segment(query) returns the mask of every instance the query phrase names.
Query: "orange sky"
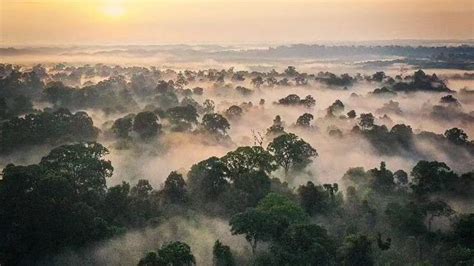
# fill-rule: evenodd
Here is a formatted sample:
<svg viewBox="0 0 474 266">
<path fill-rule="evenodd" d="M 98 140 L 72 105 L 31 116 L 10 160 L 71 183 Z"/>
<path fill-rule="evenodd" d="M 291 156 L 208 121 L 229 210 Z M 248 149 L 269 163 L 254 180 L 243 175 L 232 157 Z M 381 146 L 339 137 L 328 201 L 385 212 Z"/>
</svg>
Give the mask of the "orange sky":
<svg viewBox="0 0 474 266">
<path fill-rule="evenodd" d="M 0 12 L 1 46 L 15 45 L 68 44 L 128 44 L 211 43 L 286 43 L 328 41 L 355 41 L 401 39 L 474 39 L 474 0 L 324 0 L 171 0 L 5 0 L 0 0 Z"/>
</svg>

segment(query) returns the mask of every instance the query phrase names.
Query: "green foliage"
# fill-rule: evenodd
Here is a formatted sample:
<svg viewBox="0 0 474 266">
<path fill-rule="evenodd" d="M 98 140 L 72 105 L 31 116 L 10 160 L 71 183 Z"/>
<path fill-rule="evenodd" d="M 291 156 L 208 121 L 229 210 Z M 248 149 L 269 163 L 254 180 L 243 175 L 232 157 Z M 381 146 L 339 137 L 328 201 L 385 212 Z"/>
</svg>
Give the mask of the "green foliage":
<svg viewBox="0 0 474 266">
<path fill-rule="evenodd" d="M 444 253 L 444 258 L 447 264 L 450 265 L 472 265 L 474 262 L 474 249 L 465 248 L 460 246 L 455 246 L 457 247 L 452 248 Z"/>
<path fill-rule="evenodd" d="M 349 235 L 345 240 L 343 246 L 339 250 L 339 258 L 341 265 L 349 266 L 368 265 L 366 266 L 374 265 L 374 260 L 372 254 L 372 243 L 367 236 L 363 235 Z"/>
<path fill-rule="evenodd" d="M 187 244 L 182 242 L 176 241 L 163 246 L 158 250 L 158 256 L 164 261 L 165 265 L 182 266 L 195 265 L 195 259 L 191 251 L 191 249 Z"/>
<path fill-rule="evenodd" d="M 190 171 L 188 173 L 188 181 L 191 192 L 196 198 L 200 199 L 205 201 L 214 200 L 229 187 L 229 171 L 226 165 L 223 161 L 216 157 L 211 157 L 206 160 L 200 162 L 192 166 Z"/>
<path fill-rule="evenodd" d="M 235 192 L 235 190 L 239 191 L 241 195 L 245 195 L 245 199 L 241 199 L 241 203 L 243 203 L 245 207 L 252 206 L 256 206 L 257 202 L 270 192 L 271 184 L 271 180 L 265 172 L 261 171 L 251 171 L 243 173 L 235 179 L 231 187 Z"/>
<path fill-rule="evenodd" d="M 343 112 L 345 107 L 341 100 L 336 100 L 332 105 L 328 107 L 327 112 L 327 113 L 326 117 L 330 117 L 329 118 L 338 116 Z"/>
<path fill-rule="evenodd" d="M 230 119 L 236 119 L 240 118 L 243 112 L 243 109 L 240 107 L 236 105 L 231 105 L 225 112 L 225 116 Z"/>
<path fill-rule="evenodd" d="M 196 108 L 190 105 L 180 106 L 173 107 L 167 110 L 167 117 L 172 124 L 172 130 L 177 131 L 186 131 L 192 129 L 197 123 L 197 119 L 199 116 L 197 112 Z"/>
<path fill-rule="evenodd" d="M 168 81 L 168 82 L 161 80 L 158 84 L 156 88 L 157 93 L 159 93 L 155 96 L 155 100 L 159 107 L 165 110 L 175 107 L 179 105 L 179 100 L 175 92 L 174 83 L 172 80 Z"/>
<path fill-rule="evenodd" d="M 128 138 L 133 126 L 134 115 L 129 115 L 124 117 L 116 119 L 114 122 L 111 129 L 115 136 L 119 138 Z"/>
<path fill-rule="evenodd" d="M 230 125 L 226 118 L 223 116 L 219 114 L 213 113 L 209 113 L 204 115 L 202 120 L 202 124 L 205 130 L 210 133 L 219 136 L 226 136 L 227 134 L 227 130 L 230 129 Z"/>
<path fill-rule="evenodd" d="M 443 217 L 448 217 L 454 214 L 455 212 L 447 203 L 443 201 L 438 199 L 439 200 L 431 200 L 426 203 L 423 204 L 422 208 L 428 217 L 428 231 L 431 231 L 432 223 L 435 218 L 445 216 Z"/>
<path fill-rule="evenodd" d="M 204 203 L 219 200 L 223 203 L 221 207 L 225 206 L 225 212 L 232 214 L 244 210 L 248 207 L 252 207 L 270 191 L 271 187 L 271 181 L 268 175 L 276 166 L 271 154 L 260 147 L 255 146 L 253 147 L 240 147 L 234 151 L 228 153 L 220 159 L 216 157 L 212 157 L 193 166 L 188 174 L 189 183 L 191 194 Z"/>
<path fill-rule="evenodd" d="M 104 195 L 106 191 L 106 178 L 111 177 L 113 172 L 113 168 L 110 161 L 103 160 L 102 157 L 109 153 L 108 150 L 99 143 L 92 142 L 86 143 L 67 145 L 61 146 L 52 150 L 48 155 L 42 158 L 39 165 L 49 172 L 60 174 L 62 178 L 66 178 L 73 186 L 74 191 L 80 196 L 89 197 L 99 197 Z"/>
<path fill-rule="evenodd" d="M 244 234 L 246 239 L 251 245 L 253 254 L 255 252 L 259 241 L 267 241 L 271 239 L 274 233 L 273 223 L 271 219 L 273 218 L 269 213 L 252 208 L 244 212 L 233 215 L 229 223 L 231 227 L 231 231 L 233 235 L 240 234 Z"/>
<path fill-rule="evenodd" d="M 270 193 L 259 202 L 256 208 L 251 208 L 241 213 L 234 215 L 229 222 L 232 234 L 245 234 L 245 237 L 251 245 L 253 253 L 255 252 L 259 241 L 268 241 L 279 237 L 289 225 L 307 222 L 308 218 L 303 209 L 285 197 L 274 193 Z"/>
<path fill-rule="evenodd" d="M 272 126 L 270 126 L 267 130 L 266 135 L 272 138 L 285 134 L 286 134 L 281 117 L 278 115 L 274 118 Z"/>
<path fill-rule="evenodd" d="M 105 220 L 101 210 L 103 200 L 106 193 L 105 179 L 111 176 L 113 169 L 109 161 L 101 159 L 108 151 L 102 145 L 94 143 L 61 146 L 52 150 L 49 155 L 45 156 L 38 165 L 22 166 L 9 165 L 2 170 L 3 177 L 0 183 L 0 235 L 9 237 L 0 237 L 0 261 L 7 264 L 32 263 L 43 256 L 54 253 L 66 247 L 79 247 L 94 241 L 109 237 L 121 231 L 116 226 Z"/>
<path fill-rule="evenodd" d="M 152 251 L 153 252 L 149 252 L 138 262 L 138 266 L 164 266 L 166 265 L 162 258 L 160 258 L 156 252 Z"/>
<path fill-rule="evenodd" d="M 313 161 L 310 159 L 318 155 L 315 149 L 308 143 L 291 133 L 287 133 L 277 137 L 269 144 L 267 150 L 274 155 L 276 161 L 279 165 L 283 167 L 285 171 L 285 175 L 287 175 L 290 169 L 297 170 L 303 168 Z"/>
<path fill-rule="evenodd" d="M 263 211 L 269 213 L 274 216 L 278 218 L 282 223 L 288 224 L 303 223 L 307 221 L 308 217 L 304 210 L 294 202 L 287 198 L 281 195 L 274 193 L 270 193 L 257 204 L 257 210 Z"/>
<path fill-rule="evenodd" d="M 35 114 L 29 114 L 24 117 L 14 118 L 5 122 L 0 125 L 0 153 L 8 153 L 14 150 L 34 145 L 47 144 L 62 144 L 74 141 L 88 141 L 95 140 L 99 132 L 99 130 L 93 126 L 93 120 L 84 112 L 78 112 L 73 114 L 66 109 L 60 109 L 52 113 L 42 112 Z"/>
<path fill-rule="evenodd" d="M 134 99 L 123 76 L 115 76 L 101 81 L 94 85 L 84 86 L 83 88 L 77 89 L 66 86 L 61 82 L 52 82 L 47 85 L 44 91 L 47 99 L 57 107 L 63 107 L 80 109 L 91 108 L 96 108 L 101 109 L 107 112 L 124 112 L 136 108 L 137 104 Z"/>
<path fill-rule="evenodd" d="M 371 183 L 371 188 L 376 191 L 380 193 L 389 193 L 393 191 L 395 187 L 394 179 L 393 174 L 391 171 L 386 168 L 386 166 L 385 162 L 381 162 L 380 167 L 380 169 L 375 168 L 369 171 L 370 175 L 374 178 L 373 179 Z"/>
<path fill-rule="evenodd" d="M 452 191 L 454 183 L 457 181 L 458 177 L 445 163 L 434 161 L 429 162 L 427 161 L 419 161 L 412 170 L 411 174 L 413 177 L 413 182 L 412 187 L 414 191 L 418 194 L 434 193 L 439 192 L 447 192 Z"/>
<path fill-rule="evenodd" d="M 304 113 L 303 115 L 299 116 L 296 122 L 296 125 L 305 128 L 309 128 L 311 126 L 310 124 L 314 117 L 312 114 L 308 113 Z"/>
<path fill-rule="evenodd" d="M 454 227 L 453 234 L 458 244 L 469 249 L 474 250 L 474 232 L 472 228 L 474 228 L 474 213 L 469 213 L 471 214 L 467 214 L 461 215 L 461 216 L 457 222 L 455 223 L 453 227 Z"/>
<path fill-rule="evenodd" d="M 151 138 L 155 136 L 160 132 L 161 126 L 158 122 L 158 117 L 152 112 L 139 112 L 135 117 L 133 125 L 133 130 L 138 133 L 141 138 L 143 139 L 147 139 Z"/>
<path fill-rule="evenodd" d="M 398 203 L 389 203 L 386 208 L 385 213 L 387 217 L 389 224 L 395 229 L 399 231 L 399 232 L 408 236 L 419 236 L 423 234 L 427 231 L 424 221 L 425 216 L 423 210 L 414 202 L 409 202 L 409 203 L 402 205 Z"/>
<path fill-rule="evenodd" d="M 361 115 L 360 113 L 360 118 L 359 123 L 360 127 L 364 129 L 369 129 L 373 127 L 374 125 L 374 116 L 371 114 L 373 113 L 362 113 Z"/>
<path fill-rule="evenodd" d="M 270 247 L 273 255 L 273 264 L 278 265 L 335 265 L 335 256 L 336 246 L 332 239 L 328 235 L 326 230 L 318 225 L 310 224 L 299 224 L 295 225 L 291 225 L 279 239 Z"/>
<path fill-rule="evenodd" d="M 312 181 L 308 181 L 306 185 L 301 185 L 298 189 L 298 194 L 301 206 L 304 208 L 307 213 L 311 215 L 318 214 L 325 214 L 329 213 L 334 212 L 341 203 L 342 199 L 342 195 L 336 191 L 334 191 L 334 188 L 337 188 L 337 183 L 335 187 L 326 185 L 326 187 L 322 186 L 316 186 Z"/>
<path fill-rule="evenodd" d="M 213 265 L 216 266 L 232 266 L 236 265 L 235 261 L 231 252 L 230 247 L 223 244 L 218 240 L 217 239 L 213 247 Z"/>
<path fill-rule="evenodd" d="M 154 191 L 148 180 L 140 179 L 134 187 L 131 188 L 127 200 L 128 208 L 122 210 L 122 215 L 126 217 L 125 224 L 132 227 L 142 227 L 149 224 L 149 222 L 155 218 L 160 214 L 159 201 L 159 194 Z"/>
<path fill-rule="evenodd" d="M 161 192 L 163 196 L 165 201 L 172 203 L 183 203 L 187 201 L 187 193 L 186 184 L 184 180 L 182 175 L 174 171 L 170 173 L 165 182 L 163 190 Z"/>
<path fill-rule="evenodd" d="M 243 147 L 238 147 L 236 150 L 229 152 L 221 159 L 226 165 L 234 179 L 237 179 L 239 175 L 246 172 L 255 171 L 262 171 L 266 173 L 270 173 L 278 167 L 272 155 L 259 146 L 245 146 Z"/>
<path fill-rule="evenodd" d="M 25 114 L 34 112 L 33 105 L 30 99 L 30 98 L 27 97 L 23 95 L 19 95 L 11 99 L 0 98 L 0 120 L 6 119 L 17 116 Z"/>
<path fill-rule="evenodd" d="M 468 142 L 468 137 L 466 133 L 461 129 L 457 128 L 452 128 L 450 129 L 445 131 L 444 136 L 450 141 L 455 144 L 461 145 L 469 143 Z"/>
<path fill-rule="evenodd" d="M 188 266 L 195 265 L 195 259 L 192 253 L 190 248 L 187 244 L 182 242 L 176 241 L 177 242 L 172 242 L 163 246 L 156 252 L 150 252 L 145 255 L 138 263 L 139 266 L 165 266 L 169 265 L 174 266 Z"/>
</svg>

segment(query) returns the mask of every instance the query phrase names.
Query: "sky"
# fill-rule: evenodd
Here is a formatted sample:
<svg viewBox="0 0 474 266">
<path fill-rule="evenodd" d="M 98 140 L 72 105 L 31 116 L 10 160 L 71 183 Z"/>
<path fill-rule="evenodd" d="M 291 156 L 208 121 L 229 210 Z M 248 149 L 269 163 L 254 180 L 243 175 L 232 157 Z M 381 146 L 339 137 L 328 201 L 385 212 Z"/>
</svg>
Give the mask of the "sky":
<svg viewBox="0 0 474 266">
<path fill-rule="evenodd" d="M 70 45 L 97 44 L 269 44 L 314 43 L 321 41 L 363 41 L 413 39 L 459 40 L 474 39 L 474 0 L 277 0 L 97 0 L 0 0 L 0 14 L 1 46 Z"/>
</svg>

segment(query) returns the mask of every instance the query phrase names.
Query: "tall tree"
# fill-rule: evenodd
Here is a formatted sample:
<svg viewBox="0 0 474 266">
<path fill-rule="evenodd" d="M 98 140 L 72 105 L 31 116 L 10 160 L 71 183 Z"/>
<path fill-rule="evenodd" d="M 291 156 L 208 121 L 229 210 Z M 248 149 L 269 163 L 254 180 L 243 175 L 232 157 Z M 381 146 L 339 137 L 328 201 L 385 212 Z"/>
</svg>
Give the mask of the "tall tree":
<svg viewBox="0 0 474 266">
<path fill-rule="evenodd" d="M 268 146 L 267 150 L 274 155 L 276 161 L 279 165 L 283 167 L 285 172 L 285 176 L 288 176 L 289 170 L 292 169 L 301 169 L 308 165 L 312 161 L 311 158 L 318 155 L 317 151 L 308 143 L 291 133 L 288 133 L 275 138 Z"/>
</svg>

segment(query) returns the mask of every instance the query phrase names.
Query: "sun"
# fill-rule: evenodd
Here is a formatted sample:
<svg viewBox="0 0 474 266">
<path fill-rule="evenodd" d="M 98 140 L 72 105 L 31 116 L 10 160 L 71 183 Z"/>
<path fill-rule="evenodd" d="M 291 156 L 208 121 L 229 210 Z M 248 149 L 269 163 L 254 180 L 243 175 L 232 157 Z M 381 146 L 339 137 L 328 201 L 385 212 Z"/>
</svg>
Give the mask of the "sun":
<svg viewBox="0 0 474 266">
<path fill-rule="evenodd" d="M 109 4 L 111 5 L 106 5 L 103 10 L 104 14 L 109 17 L 114 18 L 118 18 L 123 16 L 126 12 L 125 8 L 122 6 L 118 4 Z"/>
</svg>

